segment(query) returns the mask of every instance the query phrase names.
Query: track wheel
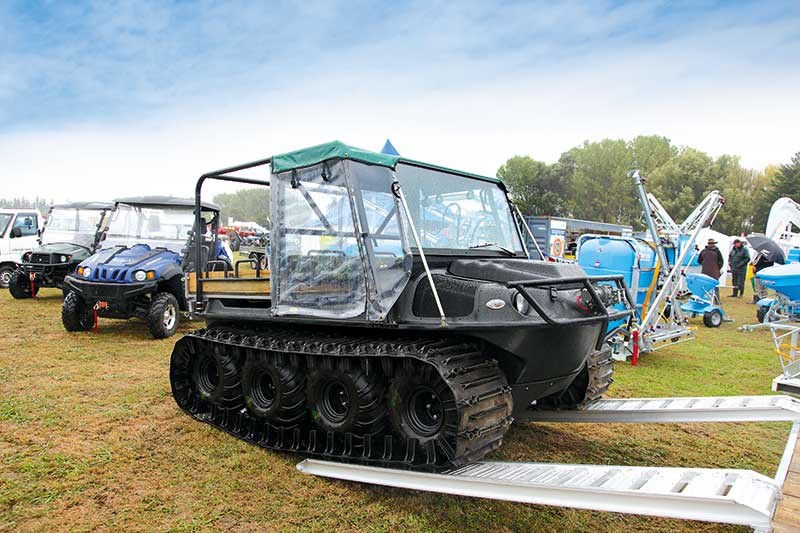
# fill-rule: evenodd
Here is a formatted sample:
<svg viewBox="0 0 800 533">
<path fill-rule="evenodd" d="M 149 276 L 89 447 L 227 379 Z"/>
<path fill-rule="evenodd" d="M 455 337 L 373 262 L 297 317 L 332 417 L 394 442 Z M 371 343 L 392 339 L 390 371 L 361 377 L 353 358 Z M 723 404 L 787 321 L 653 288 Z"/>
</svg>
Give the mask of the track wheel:
<svg viewBox="0 0 800 533">
<path fill-rule="evenodd" d="M 716 328 L 720 326 L 723 321 L 723 317 L 722 313 L 718 310 L 714 310 L 709 312 L 704 313 L 703 318 L 703 322 L 706 327 L 712 328 Z"/>
<path fill-rule="evenodd" d="M 384 402 L 384 389 L 383 378 L 376 369 L 367 373 L 361 366 L 360 361 L 344 357 L 326 357 L 310 371 L 308 378 L 307 393 L 308 404 L 313 422 L 325 431 L 363 435 L 374 435 L 382 432 L 385 426 L 386 410 Z"/>
<path fill-rule="evenodd" d="M 193 390 L 203 401 L 214 404 L 224 408 L 233 409 L 241 408 L 243 402 L 241 392 L 239 368 L 229 346 L 213 344 L 209 345 L 198 344 L 198 350 L 193 354 L 191 382 Z"/>
<path fill-rule="evenodd" d="M 16 270 L 11 275 L 8 283 L 8 287 L 11 294 L 15 299 L 24 299 L 31 298 L 31 283 L 27 273 L 23 270 Z M 39 291 L 39 287 L 34 285 L 34 297 Z"/>
<path fill-rule="evenodd" d="M 251 352 L 246 359 L 242 373 L 242 389 L 245 405 L 248 411 L 257 418 L 263 418 L 273 423 L 288 426 L 297 425 L 306 414 L 306 377 L 297 364 L 293 363 L 290 357 L 284 355 L 260 352 Z"/>
<path fill-rule="evenodd" d="M 452 445 L 446 443 L 447 431 L 448 427 L 458 427 L 458 417 L 452 398 L 452 392 L 435 368 L 427 364 L 409 360 L 399 368 L 399 372 L 391 381 L 388 393 L 389 416 L 395 432 L 403 439 L 412 439 L 424 444 L 434 440 L 445 452 L 452 449 Z"/>
<path fill-rule="evenodd" d="M 85 302 L 76 292 L 70 292 L 62 303 L 62 323 L 67 331 L 75 332 L 76 331 L 89 331 L 93 326 L 94 322 L 94 318 L 91 306 Z"/>
</svg>

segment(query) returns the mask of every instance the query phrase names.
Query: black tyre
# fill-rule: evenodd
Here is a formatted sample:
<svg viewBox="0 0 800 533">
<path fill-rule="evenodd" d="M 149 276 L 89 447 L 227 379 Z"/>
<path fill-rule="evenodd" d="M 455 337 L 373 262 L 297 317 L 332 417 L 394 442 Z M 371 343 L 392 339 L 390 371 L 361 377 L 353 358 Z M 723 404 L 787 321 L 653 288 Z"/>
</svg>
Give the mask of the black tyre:
<svg viewBox="0 0 800 533">
<path fill-rule="evenodd" d="M 291 358 L 285 355 L 259 352 L 246 359 L 242 373 L 242 389 L 245 405 L 248 411 L 256 417 L 265 419 L 273 423 L 287 427 L 297 425 L 307 415 L 306 388 L 305 376 L 298 365 L 292 363 Z"/>
<path fill-rule="evenodd" d="M 389 416 L 393 429 L 403 440 L 412 439 L 422 443 L 433 441 L 443 441 L 447 436 L 447 427 L 458 427 L 459 423 L 456 410 L 448 407 L 453 404 L 452 393 L 435 368 L 427 364 L 414 361 L 404 365 L 401 371 L 391 381 L 388 391 L 388 402 Z"/>
<path fill-rule="evenodd" d="M 31 290 L 31 283 L 27 273 L 23 270 L 15 270 L 11 275 L 8 287 L 11 294 L 15 299 L 24 299 L 32 297 Z M 39 287 L 34 285 L 33 296 L 39 293 Z"/>
<path fill-rule="evenodd" d="M 170 293 L 163 292 L 154 294 L 147 315 L 147 322 L 149 330 L 152 336 L 157 339 L 163 339 L 172 336 L 178 328 L 180 309 L 177 299 Z"/>
<path fill-rule="evenodd" d="M 768 308 L 761 306 L 759 306 L 756 313 L 757 320 L 759 323 L 763 323 L 765 318 L 766 318 L 768 312 Z"/>
<path fill-rule="evenodd" d="M 65 299 L 66 299 L 69 294 L 70 294 L 71 290 L 68 286 L 67 287 L 66 285 L 61 288 L 62 292 L 62 298 Z"/>
<path fill-rule="evenodd" d="M 711 328 L 715 328 L 720 327 L 723 321 L 723 316 L 720 310 L 714 310 L 709 312 L 704 313 L 703 318 L 703 322 L 706 327 Z"/>
<path fill-rule="evenodd" d="M 347 358 L 330 357 L 324 359 L 308 374 L 307 399 L 312 421 L 320 428 L 326 431 L 346 433 L 350 432 L 360 435 L 374 435 L 382 432 L 385 427 L 386 411 L 384 400 L 384 387 L 382 377 L 375 371 L 368 374 L 361 368 L 360 361 Z"/>
<path fill-rule="evenodd" d="M 73 332 L 90 330 L 94 324 L 94 315 L 91 306 L 87 303 L 75 292 L 71 292 L 65 299 L 62 304 L 62 323 L 67 331 Z"/>
<path fill-rule="evenodd" d="M 0 268 L 0 288 L 8 288 L 12 275 L 16 269 L 14 266 L 8 265 L 2 265 Z"/>
<path fill-rule="evenodd" d="M 223 407 L 231 409 L 239 409 L 242 405 L 242 398 L 239 369 L 234 356 L 229 352 L 230 347 L 218 345 L 203 347 L 203 351 L 193 354 L 191 380 L 192 388 L 197 396 L 204 401 Z"/>
</svg>

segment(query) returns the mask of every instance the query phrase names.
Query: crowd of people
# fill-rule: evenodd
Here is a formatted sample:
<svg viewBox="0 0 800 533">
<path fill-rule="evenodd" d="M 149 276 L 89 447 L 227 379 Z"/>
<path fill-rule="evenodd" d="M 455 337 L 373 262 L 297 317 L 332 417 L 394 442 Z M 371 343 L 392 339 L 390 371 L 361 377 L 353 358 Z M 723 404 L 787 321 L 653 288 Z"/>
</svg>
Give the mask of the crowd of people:
<svg viewBox="0 0 800 533">
<path fill-rule="evenodd" d="M 752 259 L 744 240 L 739 238 L 735 238 L 728 259 L 728 267 L 732 277 L 732 292 L 729 296 L 735 298 L 743 298 L 745 290 L 745 284 L 748 277 L 748 269 L 752 269 L 752 277 L 754 293 L 753 303 L 767 296 L 767 290 L 754 274 L 776 264 L 764 255 L 757 252 Z M 705 248 L 699 253 L 697 261 L 701 266 L 702 273 L 718 280 L 722 277 L 724 264 L 724 257 L 717 245 L 717 241 L 712 238 L 707 241 Z M 719 289 L 717 288 L 716 296 L 719 301 Z"/>
</svg>

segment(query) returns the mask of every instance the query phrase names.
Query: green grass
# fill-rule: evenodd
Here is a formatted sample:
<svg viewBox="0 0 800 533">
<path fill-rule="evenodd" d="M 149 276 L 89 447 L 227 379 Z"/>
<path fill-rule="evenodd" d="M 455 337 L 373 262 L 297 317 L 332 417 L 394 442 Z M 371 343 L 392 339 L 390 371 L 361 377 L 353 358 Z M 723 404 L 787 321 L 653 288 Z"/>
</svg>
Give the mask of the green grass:
<svg viewBox="0 0 800 533">
<path fill-rule="evenodd" d="M 60 291 L 43 290 L 37 300 L 13 301 L 5 290 L 0 296 L 0 530 L 74 530 L 117 529 L 151 531 L 351 530 L 356 531 L 595 531 L 646 530 L 721 531 L 738 530 L 728 526 L 489 501 L 361 485 L 305 476 L 294 469 L 301 457 L 266 451 L 242 442 L 182 414 L 171 399 L 168 378 L 169 354 L 176 338 L 155 342 L 142 322 L 101 320 L 99 333 L 68 334 L 60 324 Z M 504 446 L 489 458 L 503 460 L 747 468 L 773 476 L 789 430 L 788 423 L 698 425 L 515 425 L 508 433 Z M 698 322 L 697 341 L 674 345 L 642 357 L 638 367 L 617 363 L 611 396 L 766 394 L 779 369 L 767 332 L 740 333 L 735 325 L 753 321 L 755 307 L 725 299 L 735 323 L 711 331 Z"/>
</svg>

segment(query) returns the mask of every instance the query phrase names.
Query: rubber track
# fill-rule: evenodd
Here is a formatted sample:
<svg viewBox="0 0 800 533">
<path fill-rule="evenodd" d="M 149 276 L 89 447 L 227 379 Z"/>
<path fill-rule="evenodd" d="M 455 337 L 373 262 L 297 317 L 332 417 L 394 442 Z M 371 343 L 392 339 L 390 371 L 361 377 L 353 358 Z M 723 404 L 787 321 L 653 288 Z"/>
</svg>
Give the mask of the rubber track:
<svg viewBox="0 0 800 533">
<path fill-rule="evenodd" d="M 511 389 L 495 360 L 487 357 L 474 342 L 446 338 L 442 339 L 395 337 L 338 336 L 334 333 L 290 328 L 271 328 L 267 331 L 246 332 L 223 328 L 196 330 L 180 339 L 173 350 L 170 377 L 174 397 L 179 406 L 189 415 L 246 441 L 268 449 L 295 452 L 334 460 L 408 469 L 439 470 L 457 467 L 478 460 L 501 445 L 503 436 L 513 420 Z M 176 365 L 191 368 L 191 356 L 206 348 L 230 350 L 241 366 L 249 351 L 282 352 L 307 369 L 319 363 L 324 356 L 356 358 L 367 373 L 381 370 L 385 376 L 392 376 L 398 366 L 416 360 L 433 366 L 449 386 L 452 396 L 445 404 L 445 409 L 456 409 L 458 427 L 448 426 L 447 446 L 430 442 L 423 446 L 413 439 L 404 440 L 388 432 L 375 437 L 325 432 L 308 424 L 287 428 L 256 419 L 243 408 L 228 409 L 206 403 L 193 392 L 189 377 L 178 371 Z"/>
<path fill-rule="evenodd" d="M 578 407 L 580 408 L 586 404 L 600 399 L 608 389 L 613 382 L 613 361 L 610 347 L 604 346 L 602 350 L 593 351 L 588 358 L 587 363 L 589 375 L 589 381 L 585 397 Z"/>
</svg>

